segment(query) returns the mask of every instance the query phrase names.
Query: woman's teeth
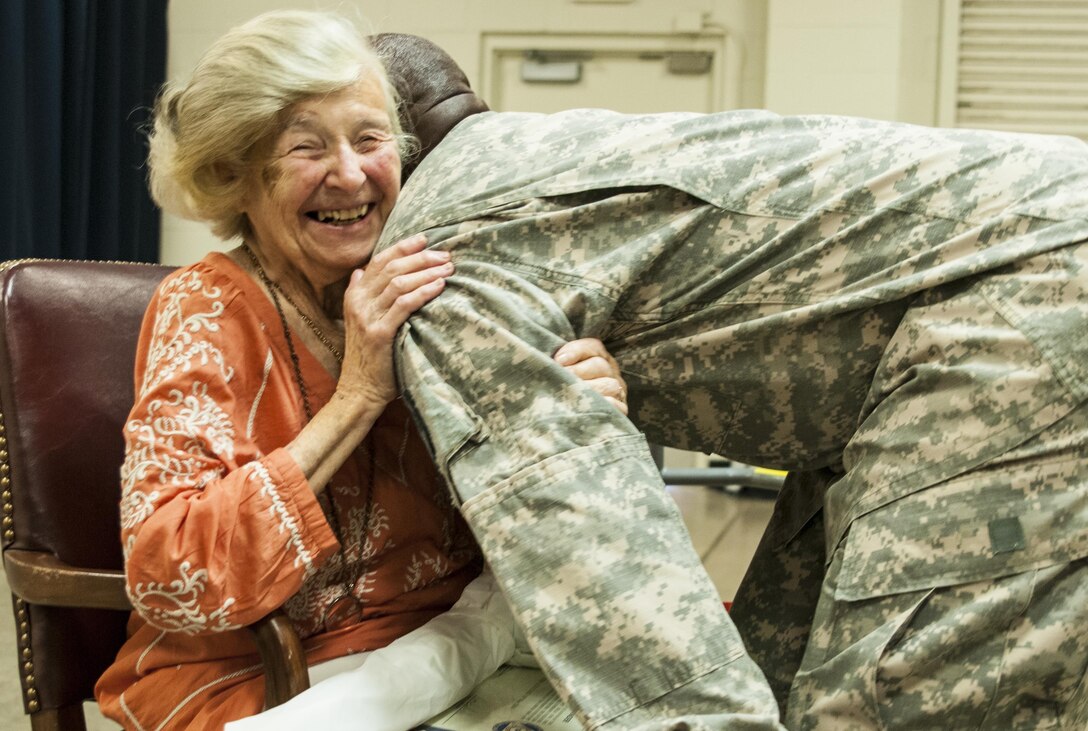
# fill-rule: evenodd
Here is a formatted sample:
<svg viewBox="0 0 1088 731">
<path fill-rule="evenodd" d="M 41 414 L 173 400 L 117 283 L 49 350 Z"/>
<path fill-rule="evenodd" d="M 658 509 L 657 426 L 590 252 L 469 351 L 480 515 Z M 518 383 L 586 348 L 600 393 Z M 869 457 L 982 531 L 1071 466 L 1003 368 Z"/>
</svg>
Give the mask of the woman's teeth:
<svg viewBox="0 0 1088 731">
<path fill-rule="evenodd" d="M 364 204 L 355 208 L 336 210 L 318 211 L 314 212 L 313 216 L 318 222 L 342 225 L 354 222 L 364 217 L 370 208 L 370 204 Z"/>
</svg>

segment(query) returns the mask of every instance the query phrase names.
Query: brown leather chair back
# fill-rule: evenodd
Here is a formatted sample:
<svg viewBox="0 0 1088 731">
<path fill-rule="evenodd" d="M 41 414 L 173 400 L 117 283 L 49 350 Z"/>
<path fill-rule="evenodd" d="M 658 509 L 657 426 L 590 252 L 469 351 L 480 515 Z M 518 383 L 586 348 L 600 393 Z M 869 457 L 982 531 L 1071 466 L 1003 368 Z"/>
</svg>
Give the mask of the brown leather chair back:
<svg viewBox="0 0 1088 731">
<path fill-rule="evenodd" d="M 143 311 L 167 267 L 58 261 L 25 261 L 6 264 L 0 274 L 0 405 L 6 450 L 0 452 L 0 475 L 3 503 L 2 535 L 4 550 L 45 551 L 69 565 L 118 570 L 122 565 L 118 503 L 120 490 L 118 473 L 123 454 L 122 427 L 132 401 L 132 364 Z M 19 661 L 25 708 L 29 712 L 81 703 L 124 639 L 127 612 L 33 604 L 15 598 Z M 9 571 L 13 590 L 18 579 Z"/>
<path fill-rule="evenodd" d="M 0 534 L 14 602 L 24 706 L 35 728 L 83 728 L 82 701 L 91 698 L 95 681 L 113 659 L 124 638 L 128 613 L 120 577 L 113 575 L 91 586 L 66 570 L 71 567 L 117 571 L 122 568 L 118 501 L 120 494 L 119 470 L 123 457 L 123 426 L 133 399 L 133 366 L 135 346 L 146 304 L 170 267 L 120 263 L 24 260 L 0 264 L 0 502 L 3 512 Z M 421 159 L 463 117 L 486 109 L 453 59 L 424 38 L 385 33 L 372 39 L 403 101 L 402 124 L 421 141 Z M 55 577 L 70 578 L 64 588 Z"/>
</svg>

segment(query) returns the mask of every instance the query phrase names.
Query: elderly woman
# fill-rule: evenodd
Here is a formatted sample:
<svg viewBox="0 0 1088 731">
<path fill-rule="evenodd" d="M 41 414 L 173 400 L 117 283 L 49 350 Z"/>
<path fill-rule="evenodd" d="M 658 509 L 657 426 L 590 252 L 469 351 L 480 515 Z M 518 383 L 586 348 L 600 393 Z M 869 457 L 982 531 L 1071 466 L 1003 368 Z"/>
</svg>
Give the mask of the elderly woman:
<svg viewBox="0 0 1088 731">
<path fill-rule="evenodd" d="M 158 102 L 150 156 L 152 190 L 163 207 L 210 223 L 219 236 L 244 242 L 228 254 L 215 253 L 167 277 L 150 304 L 139 342 L 135 402 L 127 425 L 121 513 L 128 592 L 134 606 L 129 639 L 96 688 L 104 713 L 127 728 L 211 729 L 261 711 L 263 681 L 253 641 L 242 628 L 282 606 L 301 635 L 311 665 L 384 646 L 448 610 L 481 569 L 480 555 L 400 400 L 392 368 L 390 343 L 407 316 L 440 293 L 453 270 L 448 253 L 427 250 L 421 237 L 408 238 L 376 257 L 371 254 L 400 190 L 401 160 L 413 143 L 399 127 L 395 95 L 377 58 L 350 24 L 330 14 L 284 12 L 263 16 L 228 33 L 210 49 L 187 84 L 166 88 Z M 555 356 L 621 409 L 623 386 L 599 341 L 568 342 Z"/>
</svg>

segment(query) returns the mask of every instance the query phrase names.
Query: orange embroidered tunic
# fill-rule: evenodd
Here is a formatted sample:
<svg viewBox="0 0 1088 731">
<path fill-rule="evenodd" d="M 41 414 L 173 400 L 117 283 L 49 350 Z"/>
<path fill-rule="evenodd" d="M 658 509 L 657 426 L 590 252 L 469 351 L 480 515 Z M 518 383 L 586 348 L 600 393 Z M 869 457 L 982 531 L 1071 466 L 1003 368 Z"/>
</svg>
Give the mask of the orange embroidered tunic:
<svg viewBox="0 0 1088 731">
<path fill-rule="evenodd" d="M 105 714 L 128 729 L 212 729 L 262 710 L 263 684 L 255 643 L 245 626 L 282 606 L 299 631 L 310 663 L 381 647 L 449 608 L 480 569 L 479 551 L 452 502 L 402 403 L 391 404 L 319 500 L 284 446 L 303 428 L 306 418 L 278 313 L 258 285 L 226 256 L 213 253 L 200 262 L 169 275 L 151 302 L 140 337 L 136 367 L 136 401 L 127 423 L 121 518 L 128 594 L 134 606 L 127 642 L 97 684 L 96 696 Z M 319 409 L 333 394 L 335 381 L 296 335 L 293 340 L 313 410 Z M 349 591 L 363 605 L 362 618 L 331 632 L 322 629 L 326 607 Z M 330 525 L 339 525 L 343 546 Z"/>
</svg>

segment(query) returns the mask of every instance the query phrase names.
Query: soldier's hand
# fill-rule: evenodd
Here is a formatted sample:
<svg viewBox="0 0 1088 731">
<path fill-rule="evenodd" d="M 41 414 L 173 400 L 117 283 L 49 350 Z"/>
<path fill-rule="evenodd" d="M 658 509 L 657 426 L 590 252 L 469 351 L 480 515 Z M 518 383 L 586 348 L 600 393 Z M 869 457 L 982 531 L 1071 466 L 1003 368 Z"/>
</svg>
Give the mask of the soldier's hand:
<svg viewBox="0 0 1088 731">
<path fill-rule="evenodd" d="M 628 414 L 627 397 L 627 387 L 617 363 L 600 340 L 593 338 L 585 338 L 566 343 L 557 350 L 553 357 L 557 363 L 565 368 L 607 399 L 623 414 Z"/>
</svg>

